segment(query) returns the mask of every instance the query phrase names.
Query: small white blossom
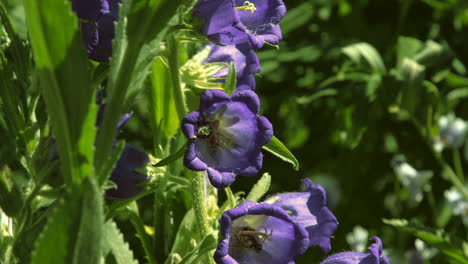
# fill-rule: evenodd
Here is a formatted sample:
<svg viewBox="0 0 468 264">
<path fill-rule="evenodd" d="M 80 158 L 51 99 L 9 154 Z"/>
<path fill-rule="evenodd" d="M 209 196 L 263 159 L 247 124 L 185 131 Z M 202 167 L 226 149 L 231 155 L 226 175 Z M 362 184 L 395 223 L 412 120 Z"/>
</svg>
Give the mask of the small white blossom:
<svg viewBox="0 0 468 264">
<path fill-rule="evenodd" d="M 468 131 L 468 126 L 466 122 L 462 119 L 458 118 L 453 115 L 447 115 L 439 117 L 439 136 L 435 139 L 434 146 L 435 150 L 440 152 L 445 148 L 458 148 L 462 146 L 465 140 L 466 135 Z"/>
<path fill-rule="evenodd" d="M 428 185 L 429 181 L 433 174 L 433 171 L 418 171 L 404 160 L 405 157 L 399 156 L 394 159 L 393 164 L 393 168 L 396 175 L 398 179 L 403 186 L 408 189 L 409 193 L 409 200 L 412 205 L 415 205 L 421 202 L 423 198 L 423 191 Z"/>
<path fill-rule="evenodd" d="M 366 250 L 369 238 L 369 234 L 367 230 L 364 228 L 360 226 L 355 226 L 352 232 L 347 234 L 346 236 L 346 240 L 353 250 L 359 252 L 363 252 Z"/>
<path fill-rule="evenodd" d="M 450 189 L 445 191 L 444 195 L 448 202 L 450 208 L 451 208 L 453 216 L 454 215 L 458 215 L 462 217 L 462 220 L 466 227 L 467 225 L 468 227 L 468 204 L 461 193 L 453 187 Z"/>
</svg>

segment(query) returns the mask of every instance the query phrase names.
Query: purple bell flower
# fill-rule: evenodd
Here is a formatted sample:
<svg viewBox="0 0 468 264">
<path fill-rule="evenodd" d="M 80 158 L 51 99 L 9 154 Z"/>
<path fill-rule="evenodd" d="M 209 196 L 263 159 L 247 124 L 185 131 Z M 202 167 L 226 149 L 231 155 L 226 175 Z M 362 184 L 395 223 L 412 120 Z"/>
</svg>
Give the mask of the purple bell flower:
<svg viewBox="0 0 468 264">
<path fill-rule="evenodd" d="M 117 163 L 111 175 L 110 180 L 116 184 L 116 188 L 106 189 L 106 197 L 124 199 L 130 198 L 140 193 L 145 188 L 140 185 L 144 182 L 149 180 L 149 177 L 135 171 L 137 169 L 143 167 L 150 162 L 148 155 L 143 151 L 129 144 L 126 144 L 120 158 Z"/>
<path fill-rule="evenodd" d="M 118 18 L 119 6 L 120 0 L 72 0 L 72 8 L 76 13 L 79 18 L 81 33 L 82 31 L 82 37 L 85 44 L 88 55 L 90 59 L 100 62 L 107 62 L 112 54 L 112 41 L 114 37 L 114 23 Z"/>
<path fill-rule="evenodd" d="M 211 184 L 217 188 L 224 188 L 232 184 L 236 175 L 249 176 L 255 176 L 262 167 L 263 159 L 261 147 L 268 143 L 273 135 L 272 125 L 264 116 L 258 116 L 259 106 L 258 96 L 252 91 L 247 90 L 237 92 L 231 97 L 227 94 L 218 90 L 207 90 L 202 94 L 199 109 L 190 113 L 183 119 L 181 127 L 183 132 L 189 140 L 188 148 L 184 158 L 184 165 L 191 170 L 200 171 L 206 171 Z"/>
<path fill-rule="evenodd" d="M 284 4 L 281 0 L 254 0 L 250 1 L 240 0 L 200 0 L 194 7 L 193 17 L 205 20 L 201 29 L 202 33 L 206 35 L 213 41 L 225 45 L 239 44 L 245 42 L 249 42 L 254 49 L 259 49 L 267 42 L 273 44 L 278 44 L 282 38 L 281 30 L 278 24 L 284 16 L 286 12 L 286 8 Z"/>
<path fill-rule="evenodd" d="M 292 219 L 292 217 L 284 210 L 276 205 L 266 204 L 261 204 L 251 201 L 245 201 L 236 208 L 224 212 L 221 217 L 220 222 L 220 233 L 223 239 L 219 243 L 214 256 L 214 260 L 219 264 L 239 264 L 243 263 L 256 264 L 292 264 L 294 259 L 303 254 L 309 246 L 309 235 L 302 225 Z"/>
<path fill-rule="evenodd" d="M 376 237 L 371 238 L 375 242 L 368 248 L 371 253 L 346 252 L 335 254 L 325 259 L 321 264 L 388 264 L 389 262 L 388 258 L 383 255 L 383 246 L 380 238 Z"/>
<path fill-rule="evenodd" d="M 310 243 L 309 246 L 319 245 L 325 253 L 331 249 L 330 238 L 337 229 L 338 223 L 336 218 L 327 207 L 326 202 L 326 191 L 319 185 L 313 185 L 312 180 L 305 178 L 304 183 L 307 189 L 303 192 L 287 193 L 280 194 L 269 198 L 264 202 L 278 206 L 287 211 L 293 220 L 305 228 L 309 234 Z"/>
<path fill-rule="evenodd" d="M 245 90 L 255 90 L 255 79 L 253 74 L 260 72 L 260 65 L 259 60 L 256 54 L 246 42 L 245 44 L 223 46 L 219 46 L 214 44 L 209 44 L 211 50 L 207 58 L 203 63 L 226 62 L 228 66 L 223 68 L 212 76 L 214 78 L 220 78 L 224 79 L 227 77 L 229 70 L 229 65 L 232 61 L 235 64 L 237 80 L 236 91 Z"/>
</svg>

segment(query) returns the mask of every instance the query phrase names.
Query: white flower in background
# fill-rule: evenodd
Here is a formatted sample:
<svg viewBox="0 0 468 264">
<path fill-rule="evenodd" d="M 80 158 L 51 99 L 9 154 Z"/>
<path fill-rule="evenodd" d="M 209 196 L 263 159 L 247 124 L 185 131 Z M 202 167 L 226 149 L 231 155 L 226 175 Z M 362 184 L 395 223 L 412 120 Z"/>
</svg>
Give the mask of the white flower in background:
<svg viewBox="0 0 468 264">
<path fill-rule="evenodd" d="M 12 237 L 13 235 L 13 222 L 11 218 L 9 218 L 6 214 L 5 215 L 1 209 L 0 211 L 0 237 L 4 237 L 7 236 Z"/>
<path fill-rule="evenodd" d="M 392 162 L 393 168 L 396 175 L 401 184 L 409 191 L 409 201 L 411 205 L 415 205 L 421 202 L 423 198 L 423 192 L 424 188 L 429 187 L 429 181 L 433 174 L 433 171 L 417 171 L 416 169 L 406 162 L 404 156 L 400 155 L 394 158 Z"/>
<path fill-rule="evenodd" d="M 458 118 L 451 114 L 452 115 L 447 115 L 439 117 L 439 136 L 435 139 L 434 146 L 435 150 L 440 152 L 445 148 L 458 148 L 462 146 L 465 140 L 465 137 L 468 131 L 468 126 L 466 122 L 462 119 Z"/>
<path fill-rule="evenodd" d="M 360 226 L 355 226 L 352 232 L 348 233 L 346 236 L 346 240 L 353 250 L 354 251 L 360 252 L 364 252 L 366 250 L 369 239 L 369 235 L 368 231 L 364 228 Z"/>
<path fill-rule="evenodd" d="M 448 202 L 449 206 L 451 209 L 453 215 L 458 215 L 462 217 L 462 220 L 466 227 L 467 225 L 468 227 L 468 204 L 461 193 L 453 187 L 450 189 L 445 191 L 444 195 Z"/>
<path fill-rule="evenodd" d="M 435 248 L 429 247 L 425 242 L 420 239 L 416 239 L 415 242 L 415 247 L 421 258 L 425 261 L 427 261 L 433 258 L 438 252 L 439 251 Z"/>
</svg>

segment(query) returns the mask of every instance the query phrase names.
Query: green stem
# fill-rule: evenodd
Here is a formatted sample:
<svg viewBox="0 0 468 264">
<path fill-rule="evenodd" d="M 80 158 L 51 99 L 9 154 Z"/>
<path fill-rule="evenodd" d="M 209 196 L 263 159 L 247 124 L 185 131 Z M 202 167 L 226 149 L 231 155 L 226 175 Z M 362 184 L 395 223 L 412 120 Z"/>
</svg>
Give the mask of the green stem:
<svg viewBox="0 0 468 264">
<path fill-rule="evenodd" d="M 140 48 L 136 47 L 131 48 L 129 47 L 126 51 L 123 59 L 118 70 L 117 78 L 109 83 L 111 93 L 110 94 L 109 102 L 106 106 L 103 122 L 97 140 L 95 158 L 95 168 L 102 168 L 111 151 L 112 145 L 115 139 L 115 133 L 120 114 L 126 93 L 129 86 L 134 68 L 136 64 Z M 106 180 L 108 175 L 104 175 L 104 177 L 98 180 L 101 186 Z"/>
<path fill-rule="evenodd" d="M 205 204 L 204 185 L 203 186 L 204 178 L 204 172 L 192 172 L 192 182 L 191 187 L 193 207 L 200 232 L 200 236 L 202 239 L 210 233 L 210 228 L 208 222 L 207 212 Z M 214 263 L 211 253 L 207 253 L 205 257 L 208 262 L 202 262 L 205 263 L 210 263 L 208 264 Z"/>
<path fill-rule="evenodd" d="M 209 233 L 209 227 L 207 219 L 207 211 L 206 211 L 203 187 L 203 176 L 204 178 L 203 172 L 192 172 L 192 180 L 191 189 L 193 206 L 198 224 L 200 229 L 200 233 L 202 238 Z"/>
<path fill-rule="evenodd" d="M 453 161 L 455 169 L 455 171 L 458 177 L 459 177 L 462 183 L 464 180 L 464 174 L 461 160 L 460 155 L 459 149 L 453 149 L 452 153 L 453 157 Z"/>
<path fill-rule="evenodd" d="M 179 61 L 179 50 L 177 40 L 174 34 L 170 34 L 167 39 L 167 43 L 169 51 L 168 59 L 169 69 L 172 85 L 173 92 L 177 113 L 179 117 L 179 120 L 182 120 L 188 112 L 187 107 L 185 102 L 185 98 L 180 78 Z"/>
<path fill-rule="evenodd" d="M 152 250 L 151 245 L 150 239 L 144 228 L 144 223 L 142 222 L 140 217 L 134 212 L 130 212 L 130 220 L 132 224 L 136 230 L 141 242 L 147 258 L 149 264 L 154 264 L 158 263 L 155 258 Z"/>
</svg>

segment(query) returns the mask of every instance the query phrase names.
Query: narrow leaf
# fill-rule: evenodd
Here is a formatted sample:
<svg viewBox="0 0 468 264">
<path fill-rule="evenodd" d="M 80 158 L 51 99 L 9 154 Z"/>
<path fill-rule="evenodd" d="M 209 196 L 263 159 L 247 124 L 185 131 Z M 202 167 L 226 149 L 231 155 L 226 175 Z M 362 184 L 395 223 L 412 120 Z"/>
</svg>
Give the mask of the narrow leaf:
<svg viewBox="0 0 468 264">
<path fill-rule="evenodd" d="M 283 160 L 284 161 L 289 163 L 292 164 L 295 170 L 299 170 L 299 163 L 295 156 L 289 150 L 279 139 L 273 136 L 269 143 L 262 148 Z"/>
<path fill-rule="evenodd" d="M 343 53 L 350 57 L 356 64 L 360 64 L 366 62 L 371 68 L 373 70 L 380 73 L 386 73 L 386 68 L 380 55 L 376 49 L 367 43 L 356 43 L 358 44 L 353 44 L 343 48 Z"/>
<path fill-rule="evenodd" d="M 271 178 L 270 174 L 266 173 L 264 173 L 258 182 L 254 185 L 252 189 L 246 198 L 246 200 L 257 201 L 263 197 L 267 192 L 269 189 L 271 182 Z"/>
<path fill-rule="evenodd" d="M 454 238 L 447 235 L 441 230 L 433 230 L 419 225 L 415 223 L 411 223 L 404 219 L 383 219 L 384 223 L 413 234 L 426 242 L 442 251 L 445 255 L 452 259 L 455 263 L 466 264 L 468 263 L 468 256 L 461 249 L 461 245 L 463 242 L 459 239 Z M 457 245 L 453 244 L 458 241 Z"/>
<path fill-rule="evenodd" d="M 235 90 L 237 81 L 235 65 L 233 62 L 231 62 L 229 67 L 229 71 L 228 75 L 226 79 L 225 88 L 225 92 L 229 94 L 230 95 L 232 95 L 233 91 Z"/>
<path fill-rule="evenodd" d="M 155 167 L 159 167 L 166 166 L 177 160 L 181 157 L 182 157 L 185 152 L 185 151 L 187 148 L 187 144 L 184 144 L 181 148 L 174 153 L 167 157 L 162 160 L 153 166 Z"/>
</svg>

